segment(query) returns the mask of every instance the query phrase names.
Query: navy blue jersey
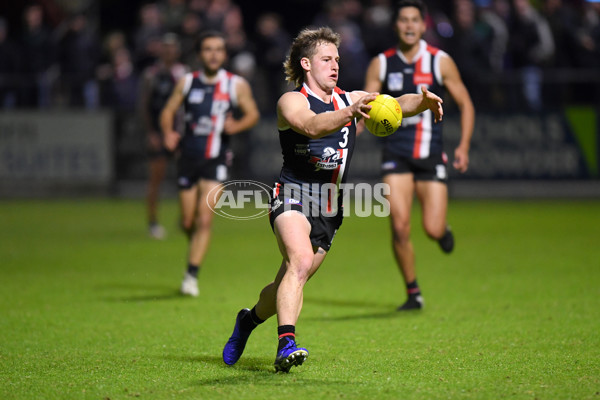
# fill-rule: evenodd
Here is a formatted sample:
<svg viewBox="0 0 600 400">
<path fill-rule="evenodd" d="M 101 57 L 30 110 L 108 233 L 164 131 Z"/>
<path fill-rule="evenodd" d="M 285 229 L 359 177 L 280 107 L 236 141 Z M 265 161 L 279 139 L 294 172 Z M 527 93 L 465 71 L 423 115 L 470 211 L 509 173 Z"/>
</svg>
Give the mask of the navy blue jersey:
<svg viewBox="0 0 600 400">
<path fill-rule="evenodd" d="M 280 175 L 280 182 L 300 185 L 311 184 L 311 195 L 316 195 L 315 190 L 321 191 L 321 186 L 325 184 L 332 184 L 335 189 L 327 199 L 330 204 L 335 201 L 335 196 L 341 201 L 339 194 L 340 185 L 346 181 L 356 138 L 356 121 L 353 120 L 339 130 L 319 139 L 311 139 L 294 131 L 289 127 L 279 130 L 279 136 L 283 157 L 283 165 Z M 349 94 L 339 88 L 335 87 L 330 103 L 325 103 L 306 86 L 295 89 L 307 98 L 307 107 L 318 114 L 342 109 L 352 104 Z"/>
<path fill-rule="evenodd" d="M 409 63 L 397 48 L 392 48 L 378 55 L 380 63 L 380 72 L 379 77 L 382 83 L 382 92 L 397 97 L 409 93 L 416 93 L 421 94 L 421 86 L 425 87 L 440 97 L 444 98 L 444 93 L 440 68 L 440 59 L 445 53 L 421 40 L 419 52 L 412 63 Z M 403 119 L 401 127 L 394 134 L 383 138 L 385 150 L 395 155 L 420 159 L 426 158 L 433 154 L 443 154 L 442 129 L 442 124 L 433 122 L 435 117 L 431 110 L 427 110 L 420 114 Z"/>
<path fill-rule="evenodd" d="M 177 81 L 183 77 L 188 69 L 182 64 L 178 63 L 169 68 L 162 64 L 152 65 L 146 72 L 146 76 L 150 83 L 150 97 L 148 105 L 148 109 L 153 129 L 157 131 L 161 130 L 159 121 L 161 112 L 176 85 Z"/>
<path fill-rule="evenodd" d="M 185 116 L 185 132 L 180 142 L 181 155 L 185 157 L 198 157 L 210 159 L 224 156 L 227 148 L 228 136 L 223 134 L 224 124 L 227 115 L 237 104 L 236 82 L 238 76 L 222 69 L 218 73 L 216 83 L 207 83 L 203 73 L 199 71 L 185 75 L 186 82 L 183 89 Z"/>
</svg>

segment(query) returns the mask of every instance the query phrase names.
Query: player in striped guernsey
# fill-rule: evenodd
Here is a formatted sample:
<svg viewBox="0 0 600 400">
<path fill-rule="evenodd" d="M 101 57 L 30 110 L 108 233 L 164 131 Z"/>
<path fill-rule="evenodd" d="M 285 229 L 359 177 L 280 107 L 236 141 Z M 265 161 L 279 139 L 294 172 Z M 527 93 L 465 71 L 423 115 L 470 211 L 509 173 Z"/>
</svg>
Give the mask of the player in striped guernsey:
<svg viewBox="0 0 600 400">
<path fill-rule="evenodd" d="M 382 139 L 383 150 L 382 165 L 383 181 L 391 186 L 389 195 L 394 253 L 407 288 L 408 299 L 398 310 L 420 309 L 424 305 L 416 277 L 414 252 L 410 236 L 410 215 L 414 193 L 421 204 L 424 230 L 429 237 L 437 241 L 444 252 L 450 253 L 454 246 L 454 237 L 447 223 L 447 157 L 443 150 L 442 125 L 434 123 L 434 117 L 429 110 L 421 114 L 404 120 L 397 132 Z M 407 93 L 419 93 L 425 87 L 444 97 L 444 87 L 454 100 L 460 110 L 461 130 L 460 142 L 454 153 L 453 167 L 464 174 L 468 167 L 470 142 L 474 125 L 475 111 L 469 94 L 463 83 L 455 63 L 448 54 L 426 43 L 422 38 L 426 28 L 425 18 L 426 10 L 422 0 L 400 0 L 396 7 L 395 27 L 398 37 L 398 46 L 380 54 L 371 61 L 365 77 L 365 91 L 382 91 L 397 96 Z"/>
<path fill-rule="evenodd" d="M 197 296 L 199 292 L 197 284 L 197 275 L 209 245 L 214 206 L 219 196 L 207 196 L 211 191 L 216 190 L 227 177 L 227 169 L 228 137 L 252 128 L 259 121 L 259 112 L 249 84 L 245 79 L 228 71 L 223 68 L 227 58 L 225 37 L 219 32 L 207 31 L 201 35 L 198 41 L 198 53 L 202 66 L 201 70 L 187 74 L 178 82 L 161 114 L 161 127 L 163 131 L 167 148 L 178 153 L 177 174 L 183 228 L 189 236 L 188 264 L 181 288 L 183 294 Z M 185 133 L 181 135 L 173 129 L 173 118 L 182 103 L 184 107 Z M 233 109 L 239 109 L 241 116 L 237 119 L 232 117 Z"/>
<path fill-rule="evenodd" d="M 262 289 L 257 303 L 251 310 L 243 309 L 238 313 L 233 332 L 223 350 L 223 361 L 230 365 L 238 362 L 252 329 L 277 313 L 279 339 L 275 362 L 275 370 L 287 372 L 292 366 L 301 364 L 309 354 L 306 349 L 297 346 L 295 339 L 295 325 L 301 311 L 304 285 L 320 266 L 329 250 L 334 236 L 342 221 L 341 198 L 339 186 L 346 178 L 355 140 L 357 119 L 368 118 L 369 104 L 379 94 L 360 91 L 347 92 L 337 87 L 339 72 L 339 36 L 329 28 L 304 29 L 294 41 L 284 66 L 287 80 L 295 84 L 297 89 L 281 95 L 277 105 L 277 124 L 283 156 L 283 166 L 271 201 L 270 220 L 282 257 L 282 261 L 274 280 Z M 442 116 L 441 98 L 425 89 L 422 94 L 408 94 L 397 98 L 405 114 L 411 116 L 430 108 L 438 119 Z"/>
</svg>

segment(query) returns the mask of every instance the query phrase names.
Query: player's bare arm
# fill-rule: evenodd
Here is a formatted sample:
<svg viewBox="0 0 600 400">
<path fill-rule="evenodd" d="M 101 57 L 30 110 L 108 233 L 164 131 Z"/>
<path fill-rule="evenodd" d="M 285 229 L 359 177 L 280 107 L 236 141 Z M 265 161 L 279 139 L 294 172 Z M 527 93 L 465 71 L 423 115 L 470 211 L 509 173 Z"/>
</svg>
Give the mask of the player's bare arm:
<svg viewBox="0 0 600 400">
<path fill-rule="evenodd" d="M 151 116 L 149 112 L 149 107 L 152 81 L 150 75 L 147 71 L 143 76 L 140 93 L 139 111 L 146 130 L 149 134 L 152 130 Z"/>
<path fill-rule="evenodd" d="M 365 79 L 365 91 L 370 92 L 380 92 L 382 88 L 382 83 L 379 76 L 380 74 L 380 61 L 378 57 L 374 57 L 371 61 L 368 67 Z"/>
<path fill-rule="evenodd" d="M 160 120 L 160 125 L 164 135 L 164 142 L 165 146 L 168 150 L 173 151 L 177 148 L 181 135 L 173 129 L 175 116 L 184 99 L 183 90 L 186 78 L 184 77 L 179 80 L 161 113 Z"/>
<path fill-rule="evenodd" d="M 443 110 L 442 106 L 443 100 L 438 96 L 432 92 L 429 91 L 422 85 L 422 94 L 405 94 L 397 98 L 396 98 L 402 109 L 403 116 L 408 117 L 416 115 L 428 109 L 434 112 L 435 122 L 441 122 L 443 115 Z"/>
<path fill-rule="evenodd" d="M 260 115 L 258 108 L 252 93 L 251 87 L 245 78 L 237 78 L 236 90 L 238 101 L 238 105 L 242 113 L 242 117 L 238 119 L 228 116 L 225 122 L 224 129 L 224 133 L 228 135 L 233 135 L 247 130 L 255 126 L 259 119 Z"/>
<path fill-rule="evenodd" d="M 288 92 L 281 96 L 277 104 L 278 124 L 278 128 L 291 127 L 294 131 L 311 138 L 321 138 L 338 130 L 355 118 L 368 118 L 368 113 L 371 107 L 368 103 L 376 98 L 377 93 L 370 93 L 362 92 L 362 96 L 354 92 L 351 93 L 353 104 L 349 107 L 344 108 L 331 112 L 316 114 L 308 108 L 308 103 L 306 98 L 301 93 L 295 92 Z"/>
<path fill-rule="evenodd" d="M 160 149 L 163 145 L 162 141 L 162 137 L 159 132 L 154 129 L 152 122 L 152 116 L 150 112 L 151 89 L 153 84 L 153 80 L 151 75 L 147 70 L 143 77 L 140 93 L 140 100 L 138 106 L 138 112 L 145 128 L 145 131 L 147 135 L 147 142 L 149 149 L 156 151 Z"/>
<path fill-rule="evenodd" d="M 470 143 L 474 127 L 475 116 L 475 112 L 473 104 L 469 94 L 460 76 L 459 70 L 452 58 L 448 56 L 441 57 L 440 66 L 444 85 L 455 102 L 460 112 L 461 128 L 461 137 L 460 142 L 454 153 L 454 159 L 453 164 L 454 168 L 463 173 L 468 169 Z"/>
</svg>

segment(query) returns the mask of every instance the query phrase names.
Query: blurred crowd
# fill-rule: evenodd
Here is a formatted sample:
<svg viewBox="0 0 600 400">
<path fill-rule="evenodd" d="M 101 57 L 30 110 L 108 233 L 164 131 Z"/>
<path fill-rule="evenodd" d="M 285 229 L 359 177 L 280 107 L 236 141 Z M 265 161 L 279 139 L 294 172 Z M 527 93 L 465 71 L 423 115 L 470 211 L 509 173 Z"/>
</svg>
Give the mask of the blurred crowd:
<svg viewBox="0 0 600 400">
<path fill-rule="evenodd" d="M 265 10 L 250 18 L 244 15 L 241 0 L 159 0 L 141 3 L 136 9 L 137 17 L 128 27 L 106 31 L 93 7 L 76 11 L 50 10 L 48 5 L 58 3 L 47 0 L 24 6 L 21 20 L 14 21 L 0 16 L 0 108 L 41 108 L 72 107 L 94 109 L 106 107 L 121 111 L 134 110 L 138 101 L 140 81 L 144 70 L 158 59 L 161 39 L 168 32 L 177 33 L 181 48 L 181 61 L 194 69 L 198 67 L 193 44 L 202 30 L 215 29 L 225 33 L 230 56 L 227 68 L 250 80 L 262 113 L 270 114 L 279 95 L 286 89 L 282 67 L 290 42 L 297 32 L 282 12 Z M 513 102 L 505 90 L 507 80 L 519 86 L 519 93 L 530 109 L 540 109 L 546 97 L 542 89 L 547 75 L 567 82 L 556 95 L 577 98 L 589 96 L 589 91 L 583 84 L 600 70 L 600 1 L 580 0 L 429 0 L 427 4 L 429 9 L 427 41 L 451 54 L 475 100 L 489 105 Z M 393 30 L 393 0 L 326 0 L 316 10 L 298 9 L 298 13 L 311 12 L 312 25 L 329 25 L 342 36 L 340 86 L 347 89 L 362 89 L 366 67 L 371 57 L 395 44 L 396 36 Z"/>
</svg>

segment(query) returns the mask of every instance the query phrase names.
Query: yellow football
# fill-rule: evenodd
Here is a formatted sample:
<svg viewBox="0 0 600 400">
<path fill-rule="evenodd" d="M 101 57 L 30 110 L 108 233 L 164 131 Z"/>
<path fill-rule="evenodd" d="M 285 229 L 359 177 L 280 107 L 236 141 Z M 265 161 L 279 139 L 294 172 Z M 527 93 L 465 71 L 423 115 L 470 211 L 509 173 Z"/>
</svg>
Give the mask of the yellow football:
<svg viewBox="0 0 600 400">
<path fill-rule="evenodd" d="M 394 97 L 384 94 L 382 94 L 377 96 L 375 100 L 369 103 L 372 107 L 369 113 L 370 118 L 365 120 L 365 125 L 368 130 L 376 136 L 383 137 L 387 136 L 395 132 L 400 127 L 402 120 L 402 111 L 400 105 Z"/>
</svg>

